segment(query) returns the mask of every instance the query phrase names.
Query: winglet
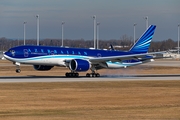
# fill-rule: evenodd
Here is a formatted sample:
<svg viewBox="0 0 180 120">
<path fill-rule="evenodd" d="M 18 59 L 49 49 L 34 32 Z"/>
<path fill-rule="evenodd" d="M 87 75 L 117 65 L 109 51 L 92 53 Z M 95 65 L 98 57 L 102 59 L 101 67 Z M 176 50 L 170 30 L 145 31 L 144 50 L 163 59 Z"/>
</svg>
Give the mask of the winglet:
<svg viewBox="0 0 180 120">
<path fill-rule="evenodd" d="M 150 25 L 149 27 L 142 35 L 138 40 L 132 47 L 129 51 L 135 53 L 147 53 L 150 46 L 151 41 L 154 34 L 154 33 L 156 26 L 154 25 Z"/>
</svg>

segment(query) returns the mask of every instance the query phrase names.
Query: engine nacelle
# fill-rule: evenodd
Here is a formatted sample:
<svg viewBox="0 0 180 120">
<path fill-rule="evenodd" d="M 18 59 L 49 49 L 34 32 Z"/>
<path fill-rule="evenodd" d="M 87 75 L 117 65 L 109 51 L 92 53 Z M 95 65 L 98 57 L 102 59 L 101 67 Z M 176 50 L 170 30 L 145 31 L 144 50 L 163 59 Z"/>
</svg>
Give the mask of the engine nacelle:
<svg viewBox="0 0 180 120">
<path fill-rule="evenodd" d="M 73 59 L 72 61 L 71 59 L 69 66 L 70 70 L 79 72 L 88 71 L 90 69 L 91 65 L 87 60 L 77 59 Z"/>
<path fill-rule="evenodd" d="M 34 65 L 34 69 L 40 71 L 47 71 L 54 67 L 55 66 L 51 66 L 41 65 Z"/>
</svg>

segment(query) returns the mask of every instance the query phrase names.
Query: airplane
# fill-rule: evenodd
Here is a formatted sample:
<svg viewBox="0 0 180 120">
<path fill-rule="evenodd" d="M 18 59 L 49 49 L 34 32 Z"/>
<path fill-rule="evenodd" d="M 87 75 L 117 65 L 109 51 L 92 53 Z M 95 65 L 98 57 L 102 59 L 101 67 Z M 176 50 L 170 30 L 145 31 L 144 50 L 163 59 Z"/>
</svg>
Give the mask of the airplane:
<svg viewBox="0 0 180 120">
<path fill-rule="evenodd" d="M 117 51 L 113 49 L 109 50 L 92 49 L 78 48 L 58 47 L 52 46 L 41 46 L 29 45 L 19 46 L 11 48 L 6 52 L 4 54 L 4 58 L 12 62 L 16 65 L 16 72 L 19 73 L 21 72 L 20 67 L 21 64 L 26 64 L 33 65 L 35 70 L 42 71 L 47 71 L 51 69 L 55 66 L 59 66 L 68 67 L 70 71 L 70 72 L 65 73 L 66 78 L 67 77 L 79 77 L 79 72 L 85 72 L 89 70 L 93 73 L 88 73 L 87 72 L 86 77 L 100 77 L 100 74 L 96 72 L 98 71 L 96 70 L 103 69 L 114 69 L 125 68 L 131 66 L 137 65 L 153 61 L 155 57 L 153 55 L 159 54 L 163 52 L 154 52 L 148 53 L 148 50 L 153 36 L 156 28 L 156 25 L 150 25 L 149 27 L 142 35 L 137 41 L 130 49 L 129 51 Z"/>
</svg>

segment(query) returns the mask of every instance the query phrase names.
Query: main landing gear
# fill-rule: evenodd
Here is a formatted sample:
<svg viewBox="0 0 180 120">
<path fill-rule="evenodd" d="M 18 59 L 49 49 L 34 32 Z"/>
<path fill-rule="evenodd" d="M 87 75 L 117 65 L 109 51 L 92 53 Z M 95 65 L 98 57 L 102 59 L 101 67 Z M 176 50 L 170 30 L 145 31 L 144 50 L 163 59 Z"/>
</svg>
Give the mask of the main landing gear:
<svg viewBox="0 0 180 120">
<path fill-rule="evenodd" d="M 67 77 L 79 77 L 79 73 L 69 72 L 71 73 L 67 73 L 65 74 L 66 76 Z"/>
<path fill-rule="evenodd" d="M 100 74 L 95 72 L 96 71 L 95 67 L 92 67 L 90 70 L 92 71 L 92 73 L 88 73 L 87 72 L 86 77 L 100 77 Z"/>
<path fill-rule="evenodd" d="M 65 76 L 68 77 L 79 77 L 79 73 L 69 72 L 70 73 L 66 73 Z M 86 77 L 100 77 L 100 74 L 98 73 L 88 73 L 87 72 Z"/>
<path fill-rule="evenodd" d="M 86 77 L 100 77 L 100 74 L 98 73 L 88 73 L 87 72 Z"/>
</svg>

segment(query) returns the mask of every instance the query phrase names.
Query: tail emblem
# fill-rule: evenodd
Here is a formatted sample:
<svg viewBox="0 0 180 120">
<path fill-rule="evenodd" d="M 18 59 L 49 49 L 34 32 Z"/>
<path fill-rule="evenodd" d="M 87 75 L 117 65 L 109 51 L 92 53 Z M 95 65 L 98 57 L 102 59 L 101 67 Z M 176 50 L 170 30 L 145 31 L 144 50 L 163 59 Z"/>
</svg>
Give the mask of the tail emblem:
<svg viewBox="0 0 180 120">
<path fill-rule="evenodd" d="M 154 33 L 156 26 L 155 25 L 151 25 L 144 33 L 138 40 L 130 50 L 131 52 L 138 53 L 147 53 L 150 46 L 151 41 L 154 34 Z"/>
</svg>

